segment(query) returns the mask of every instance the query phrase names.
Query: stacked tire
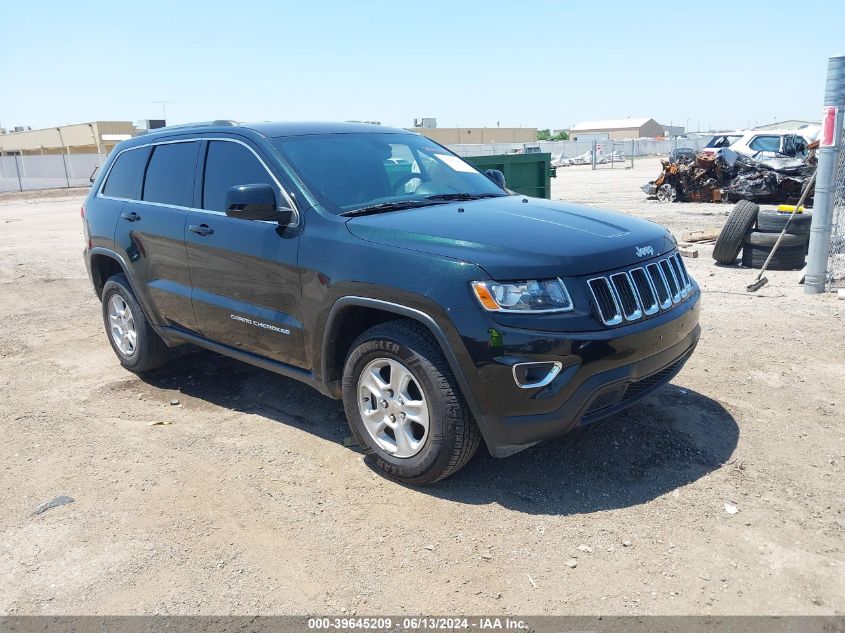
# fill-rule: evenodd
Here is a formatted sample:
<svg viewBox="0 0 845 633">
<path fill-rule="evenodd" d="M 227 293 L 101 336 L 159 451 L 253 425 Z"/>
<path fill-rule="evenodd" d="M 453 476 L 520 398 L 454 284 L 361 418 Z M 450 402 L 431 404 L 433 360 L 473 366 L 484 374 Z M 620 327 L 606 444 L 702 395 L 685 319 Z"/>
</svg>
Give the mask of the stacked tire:
<svg viewBox="0 0 845 633">
<path fill-rule="evenodd" d="M 799 270 L 804 267 L 807 248 L 808 236 L 804 236 L 787 233 L 783 237 L 774 256 L 769 263 L 767 269 L 774 270 Z M 780 233 L 754 231 L 749 234 L 743 246 L 742 259 L 743 266 L 758 269 L 763 267 L 780 235 Z"/>
<path fill-rule="evenodd" d="M 785 226 L 787 230 L 768 266 L 771 270 L 793 270 L 803 268 L 807 251 L 812 217 L 808 212 L 792 214 L 780 212 L 775 209 L 760 209 L 758 204 L 748 201 L 740 201 L 733 209 L 715 244 L 713 256 L 717 263 L 733 266 L 742 250 L 742 265 L 752 268 L 762 268 Z"/>
</svg>

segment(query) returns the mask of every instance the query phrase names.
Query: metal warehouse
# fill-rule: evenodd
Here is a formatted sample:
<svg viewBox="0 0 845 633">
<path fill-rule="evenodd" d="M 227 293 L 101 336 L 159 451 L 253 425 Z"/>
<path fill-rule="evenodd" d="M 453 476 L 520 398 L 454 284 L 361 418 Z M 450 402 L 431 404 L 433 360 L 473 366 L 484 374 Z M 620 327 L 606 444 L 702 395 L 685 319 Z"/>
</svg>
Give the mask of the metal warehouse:
<svg viewBox="0 0 845 633">
<path fill-rule="evenodd" d="M 622 119 L 580 122 L 571 128 L 570 133 L 571 140 L 611 140 L 637 138 L 656 138 L 665 136 L 664 127 L 652 118 L 628 118 Z"/>
<path fill-rule="evenodd" d="M 118 142 L 130 138 L 138 131 L 130 121 L 96 121 L 92 122 L 0 134 L 0 154 L 5 155 L 89 154 L 107 154 Z"/>
</svg>

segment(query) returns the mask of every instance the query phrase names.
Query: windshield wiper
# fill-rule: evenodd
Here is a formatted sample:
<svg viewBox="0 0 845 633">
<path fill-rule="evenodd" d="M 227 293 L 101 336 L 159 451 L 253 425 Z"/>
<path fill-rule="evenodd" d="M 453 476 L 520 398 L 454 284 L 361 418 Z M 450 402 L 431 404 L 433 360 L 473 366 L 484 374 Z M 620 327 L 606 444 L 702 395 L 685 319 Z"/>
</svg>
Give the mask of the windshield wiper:
<svg viewBox="0 0 845 633">
<path fill-rule="evenodd" d="M 401 200 L 397 201 L 380 203 L 366 206 L 350 210 L 339 214 L 345 217 L 352 217 L 361 215 L 365 215 L 423 206 L 428 206 L 432 204 L 432 201 L 427 199 L 423 200 Z"/>
<path fill-rule="evenodd" d="M 425 197 L 428 200 L 441 200 L 445 201 L 454 200 L 471 200 L 504 196 L 507 194 L 491 193 L 481 193 L 477 194 L 469 193 L 448 193 L 444 194 L 436 194 Z"/>
<path fill-rule="evenodd" d="M 508 194 L 488 193 L 479 194 L 467 193 L 449 193 L 447 194 L 438 194 L 427 196 L 423 199 L 402 200 L 379 203 L 365 206 L 340 213 L 342 217 L 352 217 L 392 211 L 423 206 L 430 206 L 439 202 L 445 202 L 455 200 L 465 201 L 487 198 L 504 196 Z"/>
</svg>

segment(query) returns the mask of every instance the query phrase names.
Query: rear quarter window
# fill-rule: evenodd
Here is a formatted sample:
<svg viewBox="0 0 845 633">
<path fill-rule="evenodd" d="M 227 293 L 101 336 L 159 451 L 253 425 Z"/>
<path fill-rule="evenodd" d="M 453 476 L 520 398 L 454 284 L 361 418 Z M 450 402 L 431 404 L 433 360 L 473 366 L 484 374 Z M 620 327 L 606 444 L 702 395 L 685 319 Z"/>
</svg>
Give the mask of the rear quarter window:
<svg viewBox="0 0 845 633">
<path fill-rule="evenodd" d="M 143 148 L 127 150 L 118 155 L 108 175 L 102 191 L 103 195 L 116 198 L 131 199 L 139 199 L 141 181 L 149 150 L 148 146 Z"/>
<path fill-rule="evenodd" d="M 148 165 L 143 189 L 142 199 L 145 201 L 185 207 L 190 207 L 192 203 L 197 152 L 199 143 L 195 141 L 186 142 L 168 143 L 154 146 L 153 153 Z"/>
</svg>

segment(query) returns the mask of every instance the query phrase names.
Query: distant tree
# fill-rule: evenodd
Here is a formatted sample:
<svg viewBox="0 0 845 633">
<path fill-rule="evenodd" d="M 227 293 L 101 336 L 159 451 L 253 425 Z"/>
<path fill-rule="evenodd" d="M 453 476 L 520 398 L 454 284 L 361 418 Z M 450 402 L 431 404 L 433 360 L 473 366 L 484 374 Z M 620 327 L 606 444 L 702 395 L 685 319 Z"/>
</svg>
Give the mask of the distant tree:
<svg viewBox="0 0 845 633">
<path fill-rule="evenodd" d="M 559 132 L 558 134 L 552 135 L 550 129 L 539 129 L 537 132 L 537 141 L 555 141 L 568 140 L 569 136 L 567 132 L 563 131 Z"/>
</svg>

